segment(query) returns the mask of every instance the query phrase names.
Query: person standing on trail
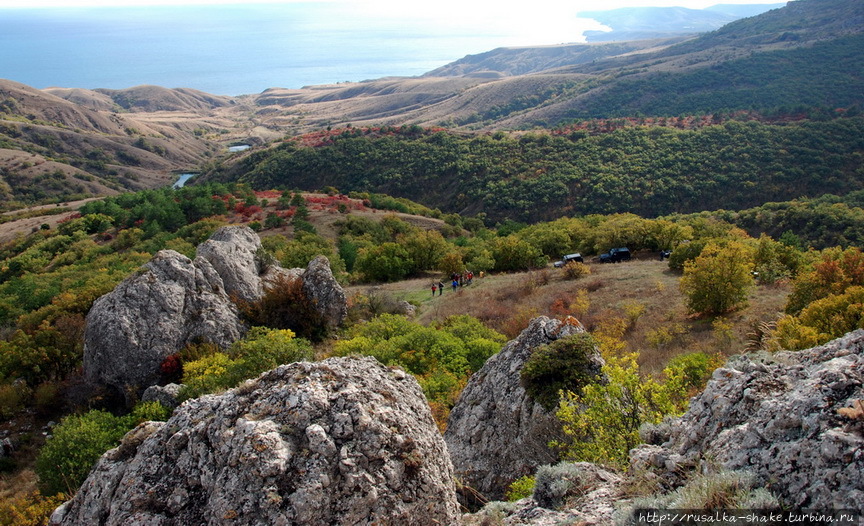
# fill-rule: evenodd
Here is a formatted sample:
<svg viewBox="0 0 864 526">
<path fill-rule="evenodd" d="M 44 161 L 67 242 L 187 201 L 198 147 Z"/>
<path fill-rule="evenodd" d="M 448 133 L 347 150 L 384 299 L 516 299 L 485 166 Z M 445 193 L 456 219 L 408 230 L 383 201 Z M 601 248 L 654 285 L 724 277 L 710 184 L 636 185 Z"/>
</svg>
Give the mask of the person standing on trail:
<svg viewBox="0 0 864 526">
<path fill-rule="evenodd" d="M 459 281 L 455 279 L 452 282 L 452 287 L 454 292 L 458 289 L 459 285 Z"/>
<path fill-rule="evenodd" d="M 433 298 L 436 294 L 437 288 L 437 284 L 433 283 L 431 287 L 432 294 Z"/>
<path fill-rule="evenodd" d="M 443 281 L 439 281 L 438 285 L 439 291 L 439 296 L 443 295 L 443 290 L 445 285 L 444 285 Z"/>
</svg>

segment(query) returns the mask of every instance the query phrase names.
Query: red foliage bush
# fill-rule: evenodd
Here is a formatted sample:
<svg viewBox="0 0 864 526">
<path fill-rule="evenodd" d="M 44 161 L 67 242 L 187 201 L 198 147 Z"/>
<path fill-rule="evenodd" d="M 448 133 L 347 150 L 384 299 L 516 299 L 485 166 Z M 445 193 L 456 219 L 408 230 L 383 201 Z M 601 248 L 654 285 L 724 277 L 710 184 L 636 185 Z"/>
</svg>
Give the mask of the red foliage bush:
<svg viewBox="0 0 864 526">
<path fill-rule="evenodd" d="M 164 378 L 170 381 L 179 380 L 182 375 L 182 360 L 178 354 L 172 354 L 165 358 L 160 365 L 160 371 Z"/>
</svg>

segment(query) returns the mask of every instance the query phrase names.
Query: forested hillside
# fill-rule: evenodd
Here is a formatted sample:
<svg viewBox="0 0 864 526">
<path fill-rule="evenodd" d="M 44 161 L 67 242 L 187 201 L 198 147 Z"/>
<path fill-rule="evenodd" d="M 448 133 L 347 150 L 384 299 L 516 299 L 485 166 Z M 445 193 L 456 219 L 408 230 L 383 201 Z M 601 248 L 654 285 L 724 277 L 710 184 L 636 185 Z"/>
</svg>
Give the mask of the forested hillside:
<svg viewBox="0 0 864 526">
<path fill-rule="evenodd" d="M 734 120 L 712 125 L 712 118 L 664 120 L 665 126 L 638 125 L 639 121 L 591 122 L 548 133 L 482 135 L 467 137 L 441 130 L 413 128 L 345 129 L 285 142 L 277 147 L 251 155 L 233 166 L 212 171 L 204 179 L 245 181 L 260 189 L 278 187 L 310 190 L 329 185 L 344 191 L 371 191 L 405 197 L 445 211 L 471 215 L 482 212 L 495 221 L 510 218 L 525 221 L 549 220 L 565 215 L 630 212 L 648 217 L 722 209 L 745 209 L 768 202 L 864 189 L 860 159 L 864 149 L 864 117 L 850 116 L 818 120 L 770 123 Z"/>
<path fill-rule="evenodd" d="M 161 250 L 180 262 L 223 225 L 231 224 L 257 242 L 252 265 L 261 276 L 277 267 L 301 269 L 322 254 L 346 293 L 344 326 L 326 328 L 294 310 L 306 297 L 300 278 L 277 278 L 258 299 L 224 298 L 252 330 L 223 349 L 209 341 L 187 341 L 158 365 L 159 383 L 183 383 L 174 400 L 231 388 L 283 362 L 365 354 L 415 376 L 441 429 L 471 375 L 539 315 L 591 332 L 578 348 L 545 347 L 519 380 L 535 400 L 559 411 L 560 423 L 583 429 L 559 445 L 564 458 L 624 466 L 642 426 L 681 412 L 728 356 L 746 351 L 800 350 L 864 327 L 864 55 L 864 5 L 858 0 L 799 0 L 787 6 L 675 45 L 633 44 L 499 51 L 449 65 L 437 73 L 464 76 L 398 79 L 268 92 L 234 99 L 148 86 L 125 90 L 36 90 L 12 83 L 0 83 L 0 205 L 17 206 L 91 192 L 103 194 L 151 188 L 93 199 L 74 212 L 54 206 L 0 219 L 0 314 L 0 524 L 39 524 L 78 488 L 98 457 L 140 422 L 167 418 L 172 409 L 93 382 L 82 373 L 85 326 L 95 300 L 134 275 Z M 567 378 L 590 347 L 604 357 L 603 384 Z M 607 266 L 599 256 L 617 247 L 629 247 L 633 260 Z M 165 186 L 180 169 L 201 172 L 183 189 Z M 634 492 L 653 493 L 661 489 L 632 478 Z M 551 265 L 577 251 L 585 260 Z M 196 282 L 195 293 L 225 292 Z M 515 491 L 534 483 L 525 477 L 513 481 Z M 23 216 L 33 223 L 2 231 Z M 240 142 L 249 150 L 229 153 L 226 147 Z"/>
<path fill-rule="evenodd" d="M 700 68 L 660 71 L 632 69 L 622 72 L 621 77 L 604 88 L 581 98 L 577 97 L 570 108 L 558 115 L 556 119 L 630 116 L 636 114 L 673 116 L 719 110 L 745 110 L 750 109 L 773 110 L 812 106 L 843 107 L 861 103 L 864 84 L 861 74 L 864 69 L 864 34 L 855 34 L 833 40 L 790 50 L 780 49 L 748 54 L 740 58 L 715 62 Z M 813 71 L 814 64 L 819 64 L 818 74 Z M 788 35 L 782 38 L 796 38 Z"/>
</svg>

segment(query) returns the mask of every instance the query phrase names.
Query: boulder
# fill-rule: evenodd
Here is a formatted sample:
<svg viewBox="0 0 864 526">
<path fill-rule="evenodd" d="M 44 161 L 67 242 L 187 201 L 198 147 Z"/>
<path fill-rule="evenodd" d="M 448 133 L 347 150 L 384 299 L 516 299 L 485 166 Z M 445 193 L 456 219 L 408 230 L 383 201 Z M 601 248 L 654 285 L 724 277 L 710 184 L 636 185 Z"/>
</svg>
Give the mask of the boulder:
<svg viewBox="0 0 864 526">
<path fill-rule="evenodd" d="M 242 226 L 227 226 L 219 229 L 206 241 L 197 247 L 196 255 L 210 263 L 219 275 L 228 295 L 246 301 L 256 301 L 263 295 L 263 283 L 261 277 L 267 267 L 262 260 L 261 253 L 262 246 L 258 235 L 248 227 Z"/>
<path fill-rule="evenodd" d="M 114 387 L 132 398 L 159 380 L 161 364 L 165 358 L 192 342 L 207 340 L 225 348 L 243 335 L 245 329 L 238 316 L 237 309 L 225 292 L 221 278 L 208 262 L 199 258 L 193 263 L 188 257 L 171 250 L 162 250 L 141 271 L 121 283 L 113 290 L 95 301 L 86 318 L 84 350 L 84 371 L 89 381 Z"/>
<path fill-rule="evenodd" d="M 141 399 L 142 402 L 155 401 L 167 408 L 172 409 L 176 408 L 179 404 L 179 398 L 182 387 L 182 385 L 174 383 L 170 383 L 164 386 L 158 385 L 152 385 L 143 392 Z"/>
<path fill-rule="evenodd" d="M 649 470 L 666 480 L 675 480 L 679 473 L 698 468 L 704 462 L 710 462 L 728 470 L 748 471 L 755 475 L 757 485 L 766 487 L 787 506 L 797 509 L 851 509 L 864 514 L 864 418 L 853 409 L 864 396 L 864 331 L 858 330 L 823 346 L 796 352 L 782 352 L 737 357 L 715 372 L 703 392 L 692 400 L 688 411 L 681 417 L 667 422 L 647 435 L 664 435 L 652 445 L 642 445 L 631 451 L 631 464 L 638 470 Z"/>
<path fill-rule="evenodd" d="M 347 315 L 347 299 L 343 289 L 332 274 L 329 261 L 325 256 L 316 256 L 308 265 L 302 276 L 303 283 L 302 287 L 303 291 L 315 310 L 321 317 L 326 325 L 332 328 L 341 325 Z"/>
<path fill-rule="evenodd" d="M 519 477 L 533 474 L 539 465 L 555 463 L 558 459 L 557 453 L 547 446 L 549 441 L 561 435 L 561 427 L 553 412 L 549 412 L 529 397 L 520 383 L 521 369 L 534 350 L 560 338 L 584 331 L 580 323 L 571 318 L 564 322 L 546 317 L 538 317 L 514 340 L 507 343 L 499 353 L 489 359 L 479 371 L 472 376 L 451 412 L 444 436 L 458 477 L 488 500 L 501 500 L 510 483 Z M 594 374 L 600 374 L 603 359 L 597 354 L 592 360 Z"/>
<path fill-rule="evenodd" d="M 282 366 L 221 395 L 210 395 L 184 402 L 166 423 L 146 422 L 125 436 L 120 446 L 104 454 L 73 499 L 54 511 L 50 523 L 57 525 L 98 524 L 109 525 L 179 525 L 212 523 L 289 525 L 350 524 L 395 524 L 444 525 L 459 524 L 452 466 L 419 384 L 410 374 L 381 365 L 372 358 L 335 358 L 315 363 L 298 363 Z"/>
<path fill-rule="evenodd" d="M 463 526 L 482 526 L 490 524 L 500 524 L 504 526 L 542 526 L 612 524 L 616 506 L 624 501 L 621 490 L 622 476 L 595 464 L 582 462 L 570 463 L 563 462 L 553 466 L 541 466 L 536 473 L 536 484 L 531 496 L 514 502 L 491 502 L 477 513 L 463 516 Z"/>
<path fill-rule="evenodd" d="M 246 329 L 232 300 L 253 301 L 260 299 L 266 287 L 282 282 L 279 278 L 302 279 L 304 292 L 314 310 L 329 328 L 341 324 L 347 313 L 347 301 L 343 290 L 333 276 L 326 257 L 315 258 L 306 269 L 284 269 L 263 256 L 259 236 L 246 226 L 230 226 L 218 229 L 210 239 L 200 245 L 194 262 L 174 251 L 161 251 L 137 274 L 125 280 L 112 291 L 96 301 L 87 316 L 85 329 L 84 368 L 88 380 L 115 388 L 131 401 L 160 379 L 160 366 L 166 357 L 176 353 L 189 343 L 207 341 L 225 348 L 242 336 Z"/>
</svg>

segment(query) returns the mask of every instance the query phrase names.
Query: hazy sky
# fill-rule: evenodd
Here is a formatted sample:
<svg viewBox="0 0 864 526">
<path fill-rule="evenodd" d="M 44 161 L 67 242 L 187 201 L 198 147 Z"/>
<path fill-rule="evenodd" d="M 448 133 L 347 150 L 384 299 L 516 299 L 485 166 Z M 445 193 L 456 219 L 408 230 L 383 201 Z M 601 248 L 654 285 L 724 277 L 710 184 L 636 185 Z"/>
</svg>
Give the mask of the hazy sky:
<svg viewBox="0 0 864 526">
<path fill-rule="evenodd" d="M 424 2 L 412 2 L 408 0 L 336 0 L 336 3 L 348 3 L 372 9 L 379 9 L 394 14 L 403 14 L 416 15 L 420 12 L 434 11 L 439 13 L 443 10 L 455 9 L 461 12 L 492 12 L 504 10 L 512 12 L 523 10 L 527 7 L 534 11 L 545 9 L 559 12 L 573 12 L 581 10 L 597 10 L 633 6 L 679 6 L 697 9 L 721 3 L 726 4 L 742 4 L 771 3 L 771 1 L 749 0 L 533 0 L 527 3 L 510 3 L 500 0 L 438 0 L 431 5 Z M 0 0 L 0 8 L 71 7 L 166 5 L 197 5 L 263 3 L 316 2 L 329 0 L 257 0 L 253 2 L 245 2 L 241 0 Z"/>
</svg>

